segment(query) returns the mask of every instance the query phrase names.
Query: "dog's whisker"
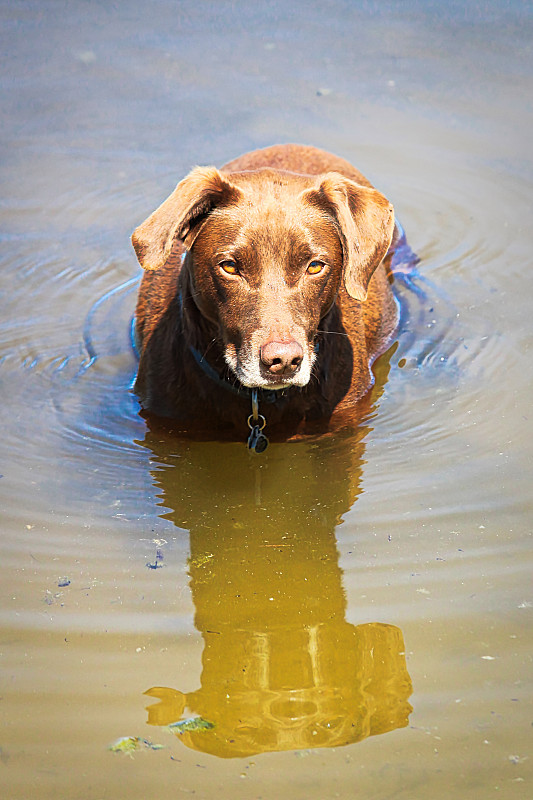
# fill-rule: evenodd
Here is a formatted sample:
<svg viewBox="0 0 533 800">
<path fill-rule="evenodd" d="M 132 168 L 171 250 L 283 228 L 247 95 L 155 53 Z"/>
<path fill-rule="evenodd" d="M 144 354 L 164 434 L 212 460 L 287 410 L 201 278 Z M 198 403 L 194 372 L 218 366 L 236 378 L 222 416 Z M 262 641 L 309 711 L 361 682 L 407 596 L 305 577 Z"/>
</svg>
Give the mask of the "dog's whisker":
<svg viewBox="0 0 533 800">
<path fill-rule="evenodd" d="M 348 334 L 344 332 L 332 331 L 323 330 L 319 329 L 318 333 L 322 334 L 331 335 L 336 335 L 343 336 L 347 338 L 349 338 Z"/>
<path fill-rule="evenodd" d="M 216 342 L 217 340 L 215 336 L 208 344 L 202 355 L 202 358 L 205 359 L 207 355 L 207 354 L 211 348 Z"/>
</svg>

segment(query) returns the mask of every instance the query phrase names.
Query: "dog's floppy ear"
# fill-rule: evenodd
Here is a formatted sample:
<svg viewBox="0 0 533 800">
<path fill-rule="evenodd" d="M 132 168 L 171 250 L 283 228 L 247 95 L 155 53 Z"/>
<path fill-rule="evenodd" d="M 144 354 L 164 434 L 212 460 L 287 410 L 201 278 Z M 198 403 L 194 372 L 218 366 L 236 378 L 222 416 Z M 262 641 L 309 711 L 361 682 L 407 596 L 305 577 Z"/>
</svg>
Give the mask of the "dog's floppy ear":
<svg viewBox="0 0 533 800">
<path fill-rule="evenodd" d="M 145 269 L 155 270 L 164 265 L 168 258 L 175 240 L 181 239 L 187 248 L 191 247 L 199 230 L 199 223 L 216 205 L 237 200 L 241 193 L 239 189 L 228 180 L 214 167 L 195 167 L 177 186 L 173 193 L 132 233 L 132 242 L 141 266 Z"/>
<path fill-rule="evenodd" d="M 353 298 L 362 301 L 366 300 L 369 282 L 375 270 L 385 256 L 390 245 L 394 229 L 394 209 L 386 198 L 376 190 L 356 183 L 333 171 L 320 178 L 316 189 L 310 190 L 308 197 L 322 208 L 326 208 L 334 217 L 340 234 L 344 256 L 344 280 L 346 289 Z"/>
</svg>

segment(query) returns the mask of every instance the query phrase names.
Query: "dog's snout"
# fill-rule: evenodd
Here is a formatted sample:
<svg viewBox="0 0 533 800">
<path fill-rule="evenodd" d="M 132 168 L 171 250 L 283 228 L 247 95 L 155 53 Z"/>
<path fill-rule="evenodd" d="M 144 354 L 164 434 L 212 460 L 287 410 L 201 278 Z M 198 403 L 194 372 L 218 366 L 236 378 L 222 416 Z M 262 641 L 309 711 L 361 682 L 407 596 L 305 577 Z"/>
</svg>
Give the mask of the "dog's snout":
<svg viewBox="0 0 533 800">
<path fill-rule="evenodd" d="M 285 375 L 294 374 L 299 368 L 303 360 L 304 355 L 302 347 L 295 339 L 288 341 L 270 341 L 261 346 L 260 351 L 260 358 L 263 365 L 267 368 L 268 372 L 274 375 Z"/>
</svg>

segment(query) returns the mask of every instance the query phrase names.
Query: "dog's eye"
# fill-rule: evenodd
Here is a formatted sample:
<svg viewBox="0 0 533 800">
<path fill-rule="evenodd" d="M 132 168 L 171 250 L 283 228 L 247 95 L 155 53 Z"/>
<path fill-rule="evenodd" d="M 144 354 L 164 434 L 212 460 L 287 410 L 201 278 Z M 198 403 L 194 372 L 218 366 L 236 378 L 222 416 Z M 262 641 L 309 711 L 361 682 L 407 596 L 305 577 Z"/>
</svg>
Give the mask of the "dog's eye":
<svg viewBox="0 0 533 800">
<path fill-rule="evenodd" d="M 314 260 L 307 266 L 307 273 L 311 275 L 316 275 L 323 271 L 326 266 L 324 262 L 318 260 Z"/>
<path fill-rule="evenodd" d="M 225 260 L 218 265 L 226 274 L 233 275 L 238 275 L 239 271 L 238 267 L 235 261 L 231 260 Z"/>
</svg>

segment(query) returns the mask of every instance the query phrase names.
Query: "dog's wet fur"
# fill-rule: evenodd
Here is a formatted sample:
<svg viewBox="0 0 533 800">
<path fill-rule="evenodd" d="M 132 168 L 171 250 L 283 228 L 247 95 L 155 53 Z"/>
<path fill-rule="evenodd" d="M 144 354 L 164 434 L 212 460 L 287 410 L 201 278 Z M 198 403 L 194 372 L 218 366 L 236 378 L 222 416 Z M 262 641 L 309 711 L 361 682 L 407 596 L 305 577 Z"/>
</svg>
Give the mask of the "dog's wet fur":
<svg viewBox="0 0 533 800">
<path fill-rule="evenodd" d="M 266 407 L 269 427 L 280 439 L 335 426 L 335 420 L 353 412 L 372 385 L 371 363 L 387 349 L 398 323 L 397 305 L 391 287 L 389 263 L 398 237 L 392 205 L 347 161 L 310 146 L 280 145 L 248 153 L 220 168 L 199 166 L 183 179 L 167 200 L 133 232 L 132 241 L 144 271 L 136 311 L 136 339 L 140 358 L 135 390 L 145 411 L 175 420 L 179 430 L 240 439 L 247 429 L 251 388 L 273 401 Z"/>
</svg>

